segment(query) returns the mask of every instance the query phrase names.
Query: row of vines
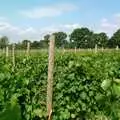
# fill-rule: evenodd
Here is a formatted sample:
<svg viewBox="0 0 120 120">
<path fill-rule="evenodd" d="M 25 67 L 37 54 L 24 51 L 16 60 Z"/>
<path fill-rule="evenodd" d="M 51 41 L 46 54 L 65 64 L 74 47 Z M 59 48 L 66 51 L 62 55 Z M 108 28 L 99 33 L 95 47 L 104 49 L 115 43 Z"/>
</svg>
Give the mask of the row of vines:
<svg viewBox="0 0 120 120">
<path fill-rule="evenodd" d="M 120 53 L 103 53 L 91 54 L 79 55 L 79 53 L 73 54 L 75 53 L 67 53 L 67 52 L 63 54 L 56 54 L 55 57 L 54 80 L 53 91 L 53 110 L 52 119 L 55 120 L 100 120 L 101 117 L 106 118 L 109 120 L 120 120 Z M 15 59 L 15 65 L 14 67 L 11 61 L 10 56 L 7 61 L 4 57 L 0 57 L 0 120 L 46 120 L 46 101 L 47 83 L 48 55 L 45 53 L 37 53 L 39 54 L 34 54 L 30 56 L 20 56 L 18 55 Z"/>
</svg>

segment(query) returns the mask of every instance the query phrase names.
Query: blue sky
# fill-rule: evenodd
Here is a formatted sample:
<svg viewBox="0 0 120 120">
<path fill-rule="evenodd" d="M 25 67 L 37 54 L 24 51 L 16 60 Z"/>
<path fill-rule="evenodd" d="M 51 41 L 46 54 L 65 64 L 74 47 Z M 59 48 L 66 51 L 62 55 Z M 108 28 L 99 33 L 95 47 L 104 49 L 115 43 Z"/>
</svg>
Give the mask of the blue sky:
<svg viewBox="0 0 120 120">
<path fill-rule="evenodd" d="M 38 40 L 42 38 L 45 34 L 54 32 L 59 31 L 64 31 L 68 33 L 69 34 L 74 28 L 81 27 L 88 27 L 94 31 L 97 32 L 106 32 L 110 37 L 120 26 L 120 0 L 114 0 L 116 1 L 110 0 L 59 0 L 1 0 L 0 5 L 0 36 L 5 35 L 9 37 L 12 42 L 21 41 L 19 40 L 25 39 Z"/>
</svg>

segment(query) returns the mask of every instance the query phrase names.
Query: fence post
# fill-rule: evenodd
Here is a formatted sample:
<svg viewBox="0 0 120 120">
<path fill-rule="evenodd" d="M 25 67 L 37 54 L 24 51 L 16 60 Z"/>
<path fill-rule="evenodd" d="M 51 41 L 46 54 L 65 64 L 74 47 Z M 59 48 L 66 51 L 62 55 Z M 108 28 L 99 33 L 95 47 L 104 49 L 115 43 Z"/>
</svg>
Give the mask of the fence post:
<svg viewBox="0 0 120 120">
<path fill-rule="evenodd" d="M 104 49 L 102 46 L 102 51 L 103 53 Z"/>
<path fill-rule="evenodd" d="M 12 58 L 13 68 L 15 65 L 15 44 L 13 44 L 12 47 Z"/>
<path fill-rule="evenodd" d="M 119 49 L 118 44 L 116 47 L 117 52 Z"/>
<path fill-rule="evenodd" d="M 63 55 L 65 52 L 65 48 L 63 46 Z"/>
<path fill-rule="evenodd" d="M 6 57 L 10 56 L 9 55 L 9 52 L 8 54 L 9 50 L 8 46 L 6 46 Z"/>
<path fill-rule="evenodd" d="M 52 115 L 52 103 L 53 89 L 53 74 L 54 64 L 54 60 L 55 46 L 55 36 L 53 35 L 52 34 L 50 38 L 49 51 L 49 58 L 48 69 L 48 73 L 47 88 L 47 112 L 48 120 L 51 120 L 52 118 L 51 119 Z"/>
<path fill-rule="evenodd" d="M 77 48 L 75 46 L 75 54 L 77 52 Z"/>
<path fill-rule="evenodd" d="M 97 43 L 95 46 L 95 53 L 97 53 Z"/>
<path fill-rule="evenodd" d="M 30 52 L 30 42 L 27 42 L 27 56 L 29 56 Z"/>
</svg>

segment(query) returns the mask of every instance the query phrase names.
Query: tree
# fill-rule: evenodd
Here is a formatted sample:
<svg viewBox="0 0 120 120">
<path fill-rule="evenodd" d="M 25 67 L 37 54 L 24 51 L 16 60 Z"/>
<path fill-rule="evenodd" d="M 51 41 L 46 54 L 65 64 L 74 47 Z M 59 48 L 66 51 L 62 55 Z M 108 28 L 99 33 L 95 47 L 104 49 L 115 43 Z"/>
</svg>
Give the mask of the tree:
<svg viewBox="0 0 120 120">
<path fill-rule="evenodd" d="M 26 49 L 27 47 L 27 43 L 30 42 L 31 44 L 30 40 L 23 40 L 21 44 L 21 48 Z"/>
<path fill-rule="evenodd" d="M 49 34 L 48 34 L 44 36 L 44 41 L 46 41 L 48 43 L 50 36 Z"/>
<path fill-rule="evenodd" d="M 96 47 L 95 46 L 96 43 L 98 47 L 106 47 L 108 42 L 108 35 L 107 37 L 106 33 L 102 32 L 100 33 L 95 33 L 91 36 L 91 40 L 90 47 L 92 48 Z"/>
<path fill-rule="evenodd" d="M 50 35 L 48 34 L 44 36 L 44 40 L 42 41 L 41 42 L 43 47 L 46 47 L 44 48 L 48 47 L 48 46 Z"/>
<path fill-rule="evenodd" d="M 31 47 L 35 49 L 41 48 L 40 47 L 40 42 L 38 41 L 34 41 L 31 43 Z"/>
<path fill-rule="evenodd" d="M 76 28 L 78 29 L 74 29 L 70 36 L 70 41 L 73 46 L 79 48 L 87 48 L 88 46 L 88 44 L 91 38 L 92 32 L 93 31 L 91 31 L 87 28 Z"/>
<path fill-rule="evenodd" d="M 48 48 L 48 42 L 47 44 L 45 40 L 40 40 L 40 48 Z"/>
<path fill-rule="evenodd" d="M 102 32 L 100 33 L 99 34 L 100 37 L 99 44 L 100 42 L 99 46 L 102 47 L 106 47 L 109 39 L 107 35 L 105 34 L 107 33 Z"/>
<path fill-rule="evenodd" d="M 118 29 L 113 35 L 110 39 L 109 42 L 109 47 L 114 47 L 118 46 L 120 49 L 120 29 Z"/>
<path fill-rule="evenodd" d="M 55 36 L 55 41 L 56 47 L 61 48 L 59 47 L 64 47 L 66 45 L 67 41 L 66 42 L 67 34 L 64 32 L 57 32 L 52 34 L 56 35 Z"/>
<path fill-rule="evenodd" d="M 1 36 L 0 43 L 0 48 L 2 48 L 2 49 L 6 47 L 9 43 L 8 37 L 7 36 L 3 36 L 2 38 Z"/>
</svg>

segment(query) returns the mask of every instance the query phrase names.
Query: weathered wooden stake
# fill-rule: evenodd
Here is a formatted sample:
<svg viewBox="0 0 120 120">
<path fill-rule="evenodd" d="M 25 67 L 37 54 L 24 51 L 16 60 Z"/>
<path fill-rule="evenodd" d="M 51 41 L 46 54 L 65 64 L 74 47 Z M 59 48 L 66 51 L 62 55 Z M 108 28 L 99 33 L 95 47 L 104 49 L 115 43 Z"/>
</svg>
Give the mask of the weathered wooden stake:
<svg viewBox="0 0 120 120">
<path fill-rule="evenodd" d="M 97 43 L 95 46 L 95 53 L 97 53 Z"/>
<path fill-rule="evenodd" d="M 103 53 L 104 49 L 102 46 L 102 49 L 101 47 Z"/>
<path fill-rule="evenodd" d="M 47 88 L 47 110 L 48 120 L 51 120 L 52 118 L 52 103 L 53 89 L 53 74 L 54 64 L 54 60 L 55 46 L 55 36 L 53 35 L 52 34 L 50 38 L 49 51 L 49 60 L 48 69 L 48 73 Z"/>
<path fill-rule="evenodd" d="M 9 55 L 8 51 L 9 53 L 9 49 L 7 45 L 6 47 L 6 59 L 7 59 Z"/>
<path fill-rule="evenodd" d="M 119 50 L 118 44 L 116 47 L 116 50 Z"/>
<path fill-rule="evenodd" d="M 12 58 L 13 68 L 15 65 L 15 44 L 13 44 L 12 47 Z"/>
<path fill-rule="evenodd" d="M 27 56 L 29 56 L 30 52 L 30 42 L 28 42 L 27 45 Z"/>
<path fill-rule="evenodd" d="M 75 46 L 75 54 L 77 50 Z"/>
<path fill-rule="evenodd" d="M 63 55 L 65 52 L 65 48 L 63 46 Z"/>
</svg>

